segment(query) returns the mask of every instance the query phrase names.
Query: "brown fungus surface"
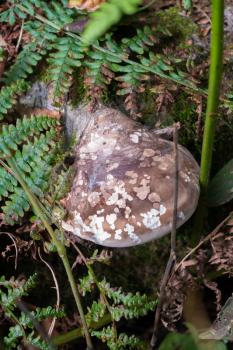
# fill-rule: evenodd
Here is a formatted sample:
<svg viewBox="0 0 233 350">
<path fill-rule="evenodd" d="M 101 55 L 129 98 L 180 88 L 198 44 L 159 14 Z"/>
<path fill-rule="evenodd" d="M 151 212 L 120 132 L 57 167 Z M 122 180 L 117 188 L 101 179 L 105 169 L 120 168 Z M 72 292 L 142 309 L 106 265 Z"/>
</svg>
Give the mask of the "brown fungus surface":
<svg viewBox="0 0 233 350">
<path fill-rule="evenodd" d="M 162 236 L 170 232 L 172 223 L 175 168 L 173 150 L 173 143 L 160 138 L 141 125 L 128 118 L 116 110 L 105 108 L 94 113 L 83 133 L 79 144 L 76 150 L 76 159 L 75 166 L 77 170 L 71 191 L 67 196 L 66 205 L 69 215 L 68 219 L 63 224 L 63 228 L 77 236 L 105 246 L 114 247 L 126 247 L 144 243 Z M 178 149 L 179 165 L 179 185 L 177 226 L 182 225 L 193 213 L 196 207 L 199 195 L 199 186 L 198 182 L 199 168 L 193 157 L 186 149 L 179 145 Z"/>
</svg>

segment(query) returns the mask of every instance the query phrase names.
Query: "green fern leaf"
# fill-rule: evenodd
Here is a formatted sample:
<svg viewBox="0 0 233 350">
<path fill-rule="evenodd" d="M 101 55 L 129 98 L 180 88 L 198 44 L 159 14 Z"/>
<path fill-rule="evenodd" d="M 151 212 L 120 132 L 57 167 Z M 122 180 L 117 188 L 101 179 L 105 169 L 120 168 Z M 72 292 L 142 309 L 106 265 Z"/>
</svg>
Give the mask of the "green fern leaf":
<svg viewBox="0 0 233 350">
<path fill-rule="evenodd" d="M 117 338 L 115 332 L 112 326 L 107 326 L 109 327 L 104 328 L 100 331 L 92 331 L 92 336 L 96 336 L 98 338 L 102 340 L 102 342 L 107 343 L 108 348 L 111 350 L 146 350 L 148 349 L 148 345 L 144 342 L 133 335 L 132 336 L 128 336 L 128 335 L 124 333 L 120 333 Z"/>
<path fill-rule="evenodd" d="M 54 83 L 54 94 L 57 99 L 66 94 L 72 82 L 72 74 L 76 68 L 81 66 L 81 61 L 84 57 L 83 50 L 82 46 L 75 40 L 72 38 L 67 37 L 57 38 L 54 44 L 54 48 L 56 51 L 50 55 L 48 61 L 50 65 L 48 72 L 49 76 Z"/>
<path fill-rule="evenodd" d="M 10 70 L 7 71 L 7 72 L 4 80 L 6 84 L 16 83 L 15 82 L 20 79 L 24 79 L 33 72 L 33 67 L 37 65 L 38 63 L 46 53 L 46 50 L 42 48 L 38 48 L 36 43 L 32 42 L 24 46 L 23 50 L 21 51 L 17 57 L 15 64 L 11 66 Z"/>
<path fill-rule="evenodd" d="M 39 134 L 43 131 L 47 130 L 50 128 L 58 126 L 59 124 L 58 120 L 44 116 L 33 116 L 30 118 L 25 117 L 22 119 L 18 119 L 15 126 L 11 124 L 9 125 L 4 125 L 0 134 L 0 153 L 0 157 L 9 156 L 11 155 L 11 150 L 16 151 L 18 148 L 18 144 L 22 143 L 26 141 L 31 137 Z"/>
<path fill-rule="evenodd" d="M 0 149 L 3 152 L 2 159 L 9 153 L 22 173 L 24 180 L 30 188 L 32 192 L 43 199 L 45 190 L 48 188 L 49 184 L 48 180 L 52 169 L 52 164 L 56 155 L 58 144 L 54 141 L 57 137 L 56 126 L 60 123 L 56 120 L 45 116 L 37 117 L 31 117 L 16 121 L 16 126 L 12 125 L 4 126 L 0 135 Z M 28 198 L 23 189 L 19 187 L 15 178 L 4 169 L 0 167 L 0 184 L 4 185 L 0 189 L 0 198 L 6 198 L 4 205 L 2 205 L 2 211 L 4 214 L 5 223 L 13 224 L 30 209 Z M 39 134 L 39 138 L 35 136 Z"/>
<path fill-rule="evenodd" d="M 3 119 L 5 114 L 7 114 L 10 109 L 12 109 L 13 105 L 17 102 L 17 96 L 21 95 L 22 93 L 26 91 L 29 86 L 29 84 L 23 80 L 19 80 L 14 83 L 13 83 L 9 86 L 7 86 L 3 87 L 0 91 L 0 120 Z"/>
</svg>

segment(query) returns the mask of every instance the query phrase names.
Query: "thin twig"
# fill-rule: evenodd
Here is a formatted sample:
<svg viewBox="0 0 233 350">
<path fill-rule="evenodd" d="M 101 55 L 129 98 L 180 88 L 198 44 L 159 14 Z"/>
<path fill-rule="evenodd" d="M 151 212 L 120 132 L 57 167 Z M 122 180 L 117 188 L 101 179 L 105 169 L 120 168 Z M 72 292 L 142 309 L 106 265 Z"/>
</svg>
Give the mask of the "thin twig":
<svg viewBox="0 0 233 350">
<path fill-rule="evenodd" d="M 157 0 L 151 0 L 149 3 L 144 6 L 140 8 L 139 9 L 137 12 L 140 12 L 148 8 L 154 4 Z"/>
<path fill-rule="evenodd" d="M 11 234 L 7 232 L 2 232 L 1 230 L 0 235 L 7 235 L 12 241 L 15 248 L 15 271 L 17 268 L 18 254 L 18 250 L 16 242 L 12 234 Z"/>
<path fill-rule="evenodd" d="M 194 253 L 205 243 L 211 239 L 214 235 L 218 233 L 221 227 L 233 216 L 233 212 L 231 212 L 219 225 L 204 238 L 192 249 L 190 250 L 188 254 L 186 254 L 182 260 L 177 264 L 171 276 L 171 278 L 172 278 L 174 274 L 189 257 Z"/>
<path fill-rule="evenodd" d="M 156 309 L 154 323 L 152 336 L 150 345 L 152 350 L 154 348 L 157 341 L 157 337 L 158 329 L 162 307 L 165 295 L 165 290 L 169 277 L 172 268 L 176 259 L 176 238 L 177 216 L 178 190 L 179 180 L 179 176 L 178 143 L 178 133 L 176 124 L 174 124 L 173 138 L 174 152 L 174 163 L 175 167 L 174 178 L 174 196 L 172 228 L 171 232 L 170 249 L 170 255 L 166 267 L 161 283 L 161 287 L 160 288 L 158 305 Z"/>
<path fill-rule="evenodd" d="M 15 50 L 17 53 L 22 39 L 24 24 L 24 20 L 22 20 L 22 22 L 19 35 Z"/>
<path fill-rule="evenodd" d="M 41 261 L 47 266 L 51 273 L 54 281 L 56 291 L 57 299 L 56 304 L 56 308 L 55 306 L 56 311 L 58 311 L 60 306 L 60 295 L 59 286 L 57 281 L 56 276 L 52 268 L 42 257 L 40 251 L 40 246 L 38 249 L 38 254 Z M 54 317 L 49 328 L 48 335 L 51 336 L 54 329 L 57 317 Z"/>
</svg>

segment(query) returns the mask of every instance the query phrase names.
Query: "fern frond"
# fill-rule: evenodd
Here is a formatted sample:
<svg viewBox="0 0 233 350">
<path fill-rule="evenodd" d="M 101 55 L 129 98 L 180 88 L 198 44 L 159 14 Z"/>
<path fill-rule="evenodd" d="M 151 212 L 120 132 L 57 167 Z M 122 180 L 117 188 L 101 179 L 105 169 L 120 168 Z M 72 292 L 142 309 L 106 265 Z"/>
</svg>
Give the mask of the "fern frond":
<svg viewBox="0 0 233 350">
<path fill-rule="evenodd" d="M 38 322 L 48 318 L 52 318 L 57 317 L 55 318 L 60 318 L 65 316 L 65 312 L 62 310 L 56 310 L 50 306 L 42 308 L 36 308 L 36 310 L 32 311 L 31 312 L 26 314 L 23 311 L 19 319 L 19 323 L 24 327 L 27 327 L 33 329 L 34 327 L 33 320 L 35 320 Z"/>
<path fill-rule="evenodd" d="M 15 82 L 20 79 L 24 79 L 29 75 L 33 73 L 33 67 L 37 65 L 38 63 L 46 53 L 46 50 L 43 48 L 38 48 L 37 43 L 36 45 L 35 41 L 24 46 L 23 50 L 21 51 L 17 57 L 15 64 L 11 66 L 11 67 L 7 72 L 4 80 L 6 84 L 9 84 Z"/>
<path fill-rule="evenodd" d="M 24 80 L 17 80 L 16 82 L 11 84 L 11 85 L 3 87 L 0 91 L 0 119 L 1 121 L 4 117 L 17 101 L 17 97 L 21 95 L 22 93 L 26 91 L 29 86 L 29 84 Z"/>
<path fill-rule="evenodd" d="M 23 217 L 25 212 L 29 210 L 30 206 L 26 195 L 22 188 L 18 187 L 14 187 L 14 193 L 9 195 L 8 200 L 6 200 L 5 205 L 3 205 L 1 209 L 5 215 L 4 214 L 4 219 L 7 223 L 12 225 L 17 221 L 18 221 L 19 217 Z"/>
<path fill-rule="evenodd" d="M 147 350 L 148 348 L 147 344 L 133 335 L 129 336 L 128 335 L 124 333 L 120 333 L 117 338 L 116 338 L 114 330 L 111 326 L 107 326 L 109 327 L 104 328 L 100 331 L 92 331 L 92 336 L 96 336 L 97 338 L 102 340 L 102 342 L 107 343 L 108 348 L 111 350 Z"/>
<path fill-rule="evenodd" d="M 10 327 L 9 331 L 8 336 L 4 337 L 4 342 L 7 349 L 12 349 L 17 348 L 18 344 L 20 338 L 24 336 L 24 332 L 22 327 L 20 325 L 16 325 L 12 327 Z"/>
<path fill-rule="evenodd" d="M 106 311 L 106 305 L 100 302 L 93 301 L 91 308 L 88 308 L 87 320 L 90 323 L 94 321 L 94 322 L 98 322 L 104 315 Z"/>
<path fill-rule="evenodd" d="M 53 43 L 55 52 L 51 54 L 48 60 L 50 64 L 48 71 L 49 78 L 54 82 L 54 97 L 59 98 L 67 93 L 72 82 L 72 74 L 76 68 L 82 65 L 81 61 L 84 57 L 83 50 L 82 46 L 75 40 L 72 38 L 67 37 L 57 38 L 57 40 Z"/>
<path fill-rule="evenodd" d="M 0 199 L 1 201 L 2 197 L 8 197 L 10 192 L 13 192 L 15 187 L 17 186 L 17 181 L 13 175 L 12 175 L 7 171 L 4 168 L 0 167 Z"/>
<path fill-rule="evenodd" d="M 111 313 L 113 318 L 118 322 L 123 316 L 127 319 L 138 318 L 145 315 L 150 311 L 154 310 L 157 301 L 151 300 L 144 294 L 144 296 L 137 292 L 136 294 L 128 293 L 123 293 L 121 288 L 111 288 L 109 283 L 104 280 L 100 282 L 100 284 L 104 291 L 107 297 L 113 301 L 113 304 L 111 308 Z"/>
<path fill-rule="evenodd" d="M 131 15 L 137 11 L 138 6 L 143 0 L 127 0 L 129 1 L 121 0 L 110 0 L 102 4 L 98 10 L 93 13 L 90 17 L 90 21 L 84 31 L 82 36 L 84 40 L 88 43 L 92 43 L 102 35 L 113 25 L 119 22 L 123 14 Z"/>
<path fill-rule="evenodd" d="M 55 141 L 57 137 L 57 132 L 56 128 L 59 123 L 58 120 L 43 116 L 36 117 L 32 116 L 31 118 L 26 118 L 17 120 L 16 125 L 3 126 L 0 136 L 0 149 L 2 152 L 1 158 L 9 156 L 13 159 L 18 167 L 21 171 L 24 180 L 30 188 L 32 192 L 43 199 L 45 190 L 48 188 L 49 184 L 48 180 L 52 169 L 52 164 L 56 155 L 58 145 Z M 29 202 L 27 196 L 21 187 L 18 187 L 18 184 L 13 175 L 8 173 L 5 169 L 0 168 L 0 182 L 3 186 L 0 190 L 0 198 L 6 198 L 5 202 L 2 206 L 2 210 L 6 222 L 13 224 L 30 209 Z"/>
<path fill-rule="evenodd" d="M 3 278 L 1 278 L 0 283 L 0 303 L 4 308 L 5 309 L 13 310 L 16 306 L 16 301 L 24 296 L 27 296 L 29 291 L 33 288 L 35 287 L 37 280 L 37 274 L 34 274 L 28 278 L 28 280 L 23 283 L 19 283 L 18 281 L 13 279 L 13 278 L 8 281 Z M 3 291 L 1 288 L 2 286 L 6 288 L 7 290 L 7 294 L 4 289 Z"/>
<path fill-rule="evenodd" d="M 88 270 L 88 275 L 87 275 L 80 279 L 80 283 L 79 287 L 83 296 L 87 295 L 86 294 L 86 293 L 91 292 L 94 284 L 94 280 L 92 275 Z"/>
<path fill-rule="evenodd" d="M 16 151 L 18 147 L 18 144 L 28 140 L 31 137 L 39 134 L 43 131 L 45 131 L 50 128 L 55 127 L 59 125 L 59 121 L 53 118 L 45 116 L 33 116 L 30 118 L 25 117 L 22 119 L 18 119 L 15 126 L 12 124 L 4 125 L 0 133 L 0 157 L 2 158 L 5 156 L 11 156 L 11 150 Z"/>
</svg>

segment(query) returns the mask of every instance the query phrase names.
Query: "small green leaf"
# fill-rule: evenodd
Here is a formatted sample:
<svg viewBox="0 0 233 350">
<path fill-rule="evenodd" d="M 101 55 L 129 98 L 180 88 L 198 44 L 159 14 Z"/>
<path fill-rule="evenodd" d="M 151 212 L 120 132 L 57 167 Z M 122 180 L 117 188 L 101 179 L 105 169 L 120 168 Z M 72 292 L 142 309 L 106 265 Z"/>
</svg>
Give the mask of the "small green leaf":
<svg viewBox="0 0 233 350">
<path fill-rule="evenodd" d="M 192 0 L 184 0 L 182 1 L 184 9 L 186 10 L 190 10 L 192 7 Z"/>
<path fill-rule="evenodd" d="M 232 159 L 216 174 L 210 183 L 208 190 L 207 197 L 207 201 L 209 206 L 211 207 L 215 207 L 223 204 L 229 201 L 233 198 L 233 159 Z"/>
</svg>

